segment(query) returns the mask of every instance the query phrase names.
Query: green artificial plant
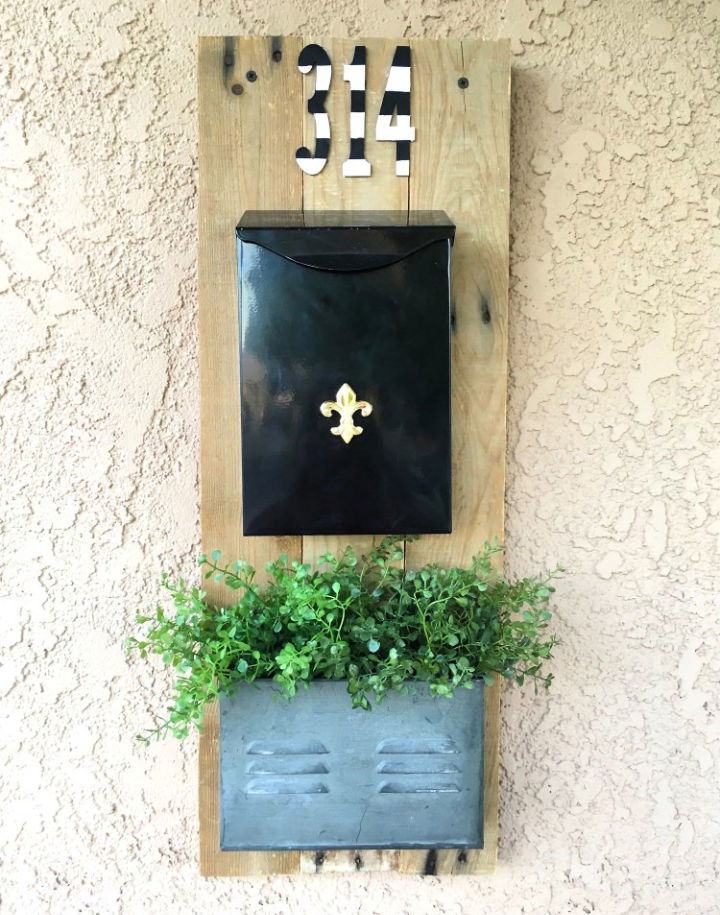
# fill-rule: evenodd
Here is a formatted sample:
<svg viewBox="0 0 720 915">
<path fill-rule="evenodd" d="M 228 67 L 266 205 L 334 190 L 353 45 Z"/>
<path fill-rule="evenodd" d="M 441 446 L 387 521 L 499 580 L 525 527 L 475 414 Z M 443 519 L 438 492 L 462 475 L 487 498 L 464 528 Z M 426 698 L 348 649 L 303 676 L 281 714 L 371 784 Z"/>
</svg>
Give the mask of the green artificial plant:
<svg viewBox="0 0 720 915">
<path fill-rule="evenodd" d="M 242 561 L 222 566 L 219 552 L 198 558 L 207 579 L 212 578 L 237 593 L 235 602 L 223 607 L 209 605 L 205 591 L 164 575 L 161 582 L 173 605 L 171 613 L 159 605 L 151 616 L 139 613 L 136 622 L 147 626 L 143 636 L 128 638 L 127 647 L 144 657 L 158 653 L 165 664 L 177 670 L 173 699 L 166 718 L 139 740 L 167 735 L 186 737 L 192 725 L 200 727 L 204 708 L 222 693 L 230 694 L 238 683 L 271 677 L 289 698 L 311 679 L 346 679 L 352 704 L 370 710 L 371 700 L 380 701 L 389 690 L 412 691 L 414 681 L 425 681 L 434 695 L 451 696 L 457 687 L 472 688 L 474 679 L 491 684 L 497 674 L 521 685 L 527 678 L 547 688 L 553 676 L 543 670 L 557 640 L 547 632 L 551 615 L 548 605 L 556 572 L 510 582 L 497 569 L 493 558 L 503 547 L 486 545 L 467 568 L 429 564 L 417 570 L 403 568 L 403 538 L 388 537 L 361 558 L 349 547 L 339 556 L 324 554 L 314 566 L 282 556 L 267 566 L 267 582 L 257 582 L 254 568 Z"/>
</svg>

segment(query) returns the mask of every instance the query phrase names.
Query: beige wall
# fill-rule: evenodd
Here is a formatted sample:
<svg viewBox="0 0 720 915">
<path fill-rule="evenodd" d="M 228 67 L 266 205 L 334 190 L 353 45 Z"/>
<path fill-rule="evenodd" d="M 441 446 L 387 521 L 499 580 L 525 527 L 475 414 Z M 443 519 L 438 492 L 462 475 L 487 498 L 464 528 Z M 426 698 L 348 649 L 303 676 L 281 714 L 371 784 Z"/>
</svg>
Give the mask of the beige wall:
<svg viewBox="0 0 720 915">
<path fill-rule="evenodd" d="M 2 3 L 0 321 L 1 536 L 5 579 L 0 590 L 1 909 L 9 913 L 403 913 L 526 913 L 682 913 L 716 913 L 718 856 L 718 548 L 720 536 L 719 272 L 719 0 L 340 0 L 335 4 L 191 0 L 6 0 Z M 196 873 L 195 741 L 143 749 L 132 742 L 168 681 L 141 663 L 129 665 L 120 649 L 136 607 L 153 601 L 161 568 L 191 570 L 198 539 L 195 268 L 196 158 L 194 53 L 196 34 L 286 33 L 511 37 L 514 50 L 511 323 L 507 536 L 509 569 L 520 574 L 560 560 L 569 570 L 558 595 L 557 684 L 549 697 L 509 691 L 504 698 L 500 868 L 493 879 L 404 878 L 392 875 L 228 881 L 201 880 Z"/>
</svg>

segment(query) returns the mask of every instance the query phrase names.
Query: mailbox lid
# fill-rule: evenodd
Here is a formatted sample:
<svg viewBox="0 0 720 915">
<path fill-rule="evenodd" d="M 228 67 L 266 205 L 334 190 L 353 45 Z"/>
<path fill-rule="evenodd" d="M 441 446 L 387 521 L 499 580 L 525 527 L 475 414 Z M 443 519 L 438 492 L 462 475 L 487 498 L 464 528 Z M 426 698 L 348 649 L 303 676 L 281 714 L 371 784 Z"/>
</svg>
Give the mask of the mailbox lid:
<svg viewBox="0 0 720 915">
<path fill-rule="evenodd" d="M 454 241 L 455 227 L 443 211 L 420 211 L 412 213 L 391 211 L 363 211 L 352 213 L 341 211 L 292 212 L 278 211 L 247 211 L 237 228 L 237 236 L 240 242 L 257 244 L 300 265 L 330 271 L 351 272 L 388 266 L 437 241 Z"/>
<path fill-rule="evenodd" d="M 278 214 L 263 214 L 268 225 L 244 225 L 261 221 L 247 214 L 238 230 L 239 291 L 241 320 L 243 519 L 245 535 L 401 533 L 438 533 L 451 531 L 450 448 L 449 262 L 453 227 L 446 218 L 423 225 L 396 225 L 354 213 L 355 226 L 338 225 L 339 215 L 316 213 L 313 226 L 277 226 Z M 369 402 L 374 410 L 367 418 L 355 413 L 355 422 L 364 431 L 347 442 L 330 432 L 338 423 L 337 412 L 330 419 L 320 414 L 321 403 L 334 401 L 343 384 L 351 385 L 359 400 Z"/>
</svg>

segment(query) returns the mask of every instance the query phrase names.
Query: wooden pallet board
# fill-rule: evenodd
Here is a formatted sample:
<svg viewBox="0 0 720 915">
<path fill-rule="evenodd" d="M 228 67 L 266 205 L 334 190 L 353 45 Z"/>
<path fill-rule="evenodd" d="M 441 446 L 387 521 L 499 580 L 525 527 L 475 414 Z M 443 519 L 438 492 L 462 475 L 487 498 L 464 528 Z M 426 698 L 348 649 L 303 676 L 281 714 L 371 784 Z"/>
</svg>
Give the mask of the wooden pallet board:
<svg viewBox="0 0 720 915">
<path fill-rule="evenodd" d="M 395 143 L 374 141 L 374 121 L 397 39 L 325 39 L 317 37 L 200 38 L 199 45 L 199 288 L 201 417 L 201 520 L 203 549 L 246 559 L 259 568 L 281 553 L 310 560 L 327 550 L 368 547 L 370 538 L 299 537 L 243 537 L 241 519 L 240 416 L 235 225 L 247 209 L 322 209 L 445 210 L 459 227 L 453 253 L 453 534 L 426 537 L 406 545 L 405 562 L 411 568 L 429 561 L 466 562 L 489 539 L 503 536 L 509 213 L 509 117 L 510 50 L 508 42 L 412 40 L 412 119 L 418 138 L 411 146 L 410 178 L 394 176 Z M 199 752 L 200 871 L 204 876 L 249 876 L 270 874 L 394 870 L 406 873 L 492 873 L 496 863 L 500 686 L 487 689 L 485 729 L 485 847 L 476 851 L 222 852 L 219 847 L 218 715 L 215 706 L 207 711 Z M 315 143 L 312 122 L 305 110 L 310 88 L 295 66 L 302 46 L 314 41 L 327 48 L 333 63 L 333 82 L 327 105 L 336 138 L 326 168 L 315 177 L 304 175 L 293 160 L 296 147 Z M 374 164 L 371 178 L 342 178 L 349 111 L 348 85 L 342 81 L 342 63 L 350 61 L 355 44 L 368 46 L 366 157 Z M 209 597 L 221 605 L 227 598 L 220 585 L 208 584 Z M 470 83 L 464 90 L 457 85 L 462 76 Z"/>
</svg>

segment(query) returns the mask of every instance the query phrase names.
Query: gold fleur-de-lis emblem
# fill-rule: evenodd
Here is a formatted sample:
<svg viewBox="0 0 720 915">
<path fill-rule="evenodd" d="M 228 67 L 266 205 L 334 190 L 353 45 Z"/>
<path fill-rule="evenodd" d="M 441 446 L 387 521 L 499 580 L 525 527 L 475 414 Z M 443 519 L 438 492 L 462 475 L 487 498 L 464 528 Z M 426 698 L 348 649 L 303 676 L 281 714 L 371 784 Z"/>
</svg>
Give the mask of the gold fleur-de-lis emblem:
<svg viewBox="0 0 720 915">
<path fill-rule="evenodd" d="M 373 408 L 371 404 L 365 401 L 357 401 L 355 391 L 345 382 L 336 393 L 336 401 L 326 401 L 321 404 L 320 411 L 324 417 L 331 417 L 333 411 L 338 413 L 340 417 L 339 425 L 330 428 L 332 435 L 340 436 L 346 444 L 350 442 L 354 436 L 362 434 L 363 428 L 355 425 L 353 419 L 354 413 L 359 410 L 362 416 L 369 416 L 372 412 Z"/>
</svg>

